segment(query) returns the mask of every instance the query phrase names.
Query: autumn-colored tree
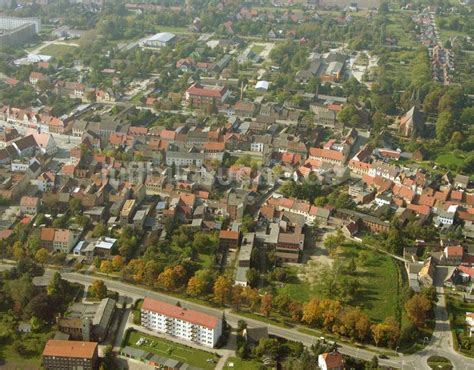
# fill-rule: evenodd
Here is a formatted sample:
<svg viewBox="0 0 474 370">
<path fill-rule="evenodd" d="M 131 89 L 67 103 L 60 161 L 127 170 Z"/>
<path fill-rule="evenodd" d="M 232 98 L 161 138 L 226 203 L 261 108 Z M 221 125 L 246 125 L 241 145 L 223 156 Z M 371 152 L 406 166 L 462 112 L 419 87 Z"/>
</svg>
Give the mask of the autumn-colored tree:
<svg viewBox="0 0 474 370">
<path fill-rule="evenodd" d="M 35 255 L 35 260 L 42 265 L 46 264 L 48 262 L 49 258 L 49 252 L 46 248 L 42 248 L 38 250 Z"/>
<path fill-rule="evenodd" d="M 239 310 L 242 302 L 243 289 L 241 286 L 237 285 L 232 287 L 231 296 L 231 303 L 232 307 L 236 310 Z"/>
<path fill-rule="evenodd" d="M 431 303 L 424 295 L 418 294 L 414 294 L 405 304 L 405 309 L 407 313 L 408 318 L 418 327 L 424 327 L 425 323 L 431 309 Z"/>
<path fill-rule="evenodd" d="M 270 313 L 272 306 L 273 296 L 270 294 L 267 293 L 262 297 L 261 302 L 260 309 L 260 313 L 267 317 L 271 314 Z"/>
<path fill-rule="evenodd" d="M 242 293 L 242 297 L 243 297 L 246 303 L 250 308 L 252 311 L 256 311 L 258 308 L 260 304 L 260 297 L 256 289 L 250 288 L 252 287 L 246 286 L 248 287 L 245 287 Z"/>
<path fill-rule="evenodd" d="M 122 256 L 118 255 L 114 255 L 112 259 L 112 266 L 113 270 L 118 271 L 123 267 L 123 260 Z"/>
<path fill-rule="evenodd" d="M 337 328 L 338 333 L 344 336 L 348 337 L 353 340 L 365 341 L 370 334 L 370 322 L 368 317 L 358 308 L 350 307 L 346 307 L 341 313 L 339 320 L 338 330 Z"/>
<path fill-rule="evenodd" d="M 387 345 L 392 348 L 394 348 L 398 341 L 400 334 L 399 325 L 393 317 L 388 317 L 384 322 L 377 324 L 373 325 L 371 329 L 372 329 L 372 333 L 374 341 L 377 346 L 383 345 Z"/>
<path fill-rule="evenodd" d="M 175 290 L 177 286 L 175 279 L 173 268 L 174 267 L 167 267 L 163 272 L 159 274 L 157 281 L 158 286 L 165 289 L 170 290 Z"/>
<path fill-rule="evenodd" d="M 333 331 L 333 326 L 336 322 L 341 310 L 342 310 L 342 306 L 340 302 L 335 300 L 325 299 L 320 302 L 322 310 L 322 317 L 323 323 L 322 321 L 323 326 L 328 330 Z"/>
<path fill-rule="evenodd" d="M 302 321 L 307 324 L 311 326 L 316 326 L 321 323 L 322 313 L 319 299 L 314 298 L 309 301 L 303 304 L 302 313 Z"/>
<path fill-rule="evenodd" d="M 144 283 L 149 286 L 153 286 L 156 282 L 158 276 L 160 272 L 160 266 L 158 262 L 153 260 L 149 260 L 151 261 L 147 261 L 144 267 L 143 274 Z"/>
<path fill-rule="evenodd" d="M 297 322 L 301 321 L 303 313 L 302 308 L 302 304 L 299 302 L 295 300 L 291 300 L 289 303 L 288 307 L 291 317 L 292 320 Z"/>
<path fill-rule="evenodd" d="M 23 247 L 19 241 L 15 242 L 12 248 L 12 254 L 14 259 L 17 260 L 21 259 L 22 257 L 26 256 L 26 251 Z"/>
<path fill-rule="evenodd" d="M 281 314 L 286 315 L 290 314 L 289 309 L 288 310 L 291 300 L 287 294 L 280 294 L 276 296 L 275 296 L 273 300 L 273 305 Z"/>
<path fill-rule="evenodd" d="M 101 272 L 106 274 L 109 275 L 113 270 L 113 266 L 111 262 L 107 260 L 105 260 L 101 262 L 100 269 Z"/>
<path fill-rule="evenodd" d="M 122 278 L 127 281 L 131 281 L 132 280 L 137 283 L 142 283 L 144 278 L 144 275 L 145 263 L 143 259 L 133 259 L 129 261 L 129 262 L 122 270 Z"/>
<path fill-rule="evenodd" d="M 216 280 L 213 287 L 214 299 L 214 301 L 222 306 L 224 306 L 230 299 L 230 295 L 232 288 L 232 281 L 228 278 L 224 276 L 220 275 Z"/>
<path fill-rule="evenodd" d="M 194 276 L 189 279 L 186 290 L 186 293 L 191 296 L 196 297 L 201 296 L 204 292 L 206 288 L 206 283 L 203 279 L 198 276 Z"/>
<path fill-rule="evenodd" d="M 107 288 L 103 280 L 94 280 L 90 286 L 89 289 L 90 296 L 100 299 L 106 298 L 107 296 Z"/>
</svg>

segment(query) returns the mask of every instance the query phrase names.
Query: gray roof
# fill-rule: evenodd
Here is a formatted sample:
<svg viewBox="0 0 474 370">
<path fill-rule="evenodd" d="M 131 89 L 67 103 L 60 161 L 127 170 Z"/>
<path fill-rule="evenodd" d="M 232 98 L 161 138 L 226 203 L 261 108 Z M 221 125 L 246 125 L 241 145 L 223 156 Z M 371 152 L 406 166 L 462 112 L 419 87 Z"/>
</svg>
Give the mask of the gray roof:
<svg viewBox="0 0 474 370">
<path fill-rule="evenodd" d="M 249 269 L 249 267 L 238 267 L 236 272 L 235 281 L 238 282 L 247 282 L 247 272 Z"/>
<path fill-rule="evenodd" d="M 149 38 L 147 41 L 157 41 L 165 43 L 170 41 L 176 37 L 176 35 L 172 33 L 168 32 L 160 32 L 162 33 L 158 33 Z"/>
<path fill-rule="evenodd" d="M 97 325 L 103 327 L 107 327 L 111 319 L 116 305 L 116 300 L 109 298 L 102 299 L 96 312 L 93 319 L 93 325 Z"/>
<path fill-rule="evenodd" d="M 129 346 L 125 346 L 121 351 L 121 354 L 137 359 L 144 358 L 148 355 L 148 352 L 144 351 L 140 349 L 134 348 Z"/>
</svg>

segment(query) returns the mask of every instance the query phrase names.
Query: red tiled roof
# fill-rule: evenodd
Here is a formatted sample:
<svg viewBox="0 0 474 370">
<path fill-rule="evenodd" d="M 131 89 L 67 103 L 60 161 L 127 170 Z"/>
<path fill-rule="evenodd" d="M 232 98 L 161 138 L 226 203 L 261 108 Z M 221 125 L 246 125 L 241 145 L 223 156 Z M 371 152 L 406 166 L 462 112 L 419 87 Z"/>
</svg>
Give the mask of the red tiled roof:
<svg viewBox="0 0 474 370">
<path fill-rule="evenodd" d="M 219 233 L 219 238 L 222 239 L 227 239 L 238 240 L 239 238 L 239 233 L 238 231 L 226 230 L 221 230 Z"/>
<path fill-rule="evenodd" d="M 13 230 L 9 229 L 4 229 L 6 230 L 1 230 L 0 233 L 0 240 L 8 239 L 13 233 Z"/>
<path fill-rule="evenodd" d="M 431 211 L 431 207 L 424 205 L 409 204 L 408 203 L 407 208 L 419 214 L 425 215 L 429 215 Z"/>
<path fill-rule="evenodd" d="M 94 355 L 97 350 L 98 343 L 94 342 L 69 341 L 61 340 L 56 340 L 50 339 L 46 344 L 43 352 L 43 356 L 67 357 L 76 358 L 83 358 L 92 359 Z"/>
<path fill-rule="evenodd" d="M 227 89 L 224 85 L 224 87 L 218 86 L 204 86 L 197 84 L 193 84 L 188 88 L 186 92 L 191 95 L 208 97 L 221 98 L 225 93 Z"/>
<path fill-rule="evenodd" d="M 204 144 L 204 150 L 211 151 L 224 151 L 225 149 L 225 143 L 221 142 L 208 142 Z"/>
<path fill-rule="evenodd" d="M 53 228 L 42 227 L 40 233 L 40 240 L 43 241 L 51 241 L 51 243 L 54 239 L 55 233 L 55 229 Z"/>
<path fill-rule="evenodd" d="M 461 246 L 449 246 L 447 247 L 446 248 L 446 254 L 448 257 L 451 256 L 463 256 L 464 254 L 464 248 Z"/>
<path fill-rule="evenodd" d="M 328 353 L 324 353 L 321 355 L 323 358 L 326 364 L 326 368 L 329 370 L 329 369 L 333 369 L 342 368 L 344 365 L 343 357 L 342 356 L 339 352 L 332 352 Z"/>
<path fill-rule="evenodd" d="M 146 297 L 143 302 L 142 309 L 143 310 L 155 312 L 166 316 L 175 318 L 192 323 L 198 325 L 213 329 L 218 325 L 219 320 L 217 317 L 213 316 L 200 312 L 186 309 L 181 307 L 156 300 Z"/>
<path fill-rule="evenodd" d="M 309 152 L 312 157 L 320 158 L 324 158 L 333 160 L 342 161 L 344 160 L 344 156 L 343 153 L 337 151 L 326 149 L 314 148 L 310 148 Z"/>
</svg>

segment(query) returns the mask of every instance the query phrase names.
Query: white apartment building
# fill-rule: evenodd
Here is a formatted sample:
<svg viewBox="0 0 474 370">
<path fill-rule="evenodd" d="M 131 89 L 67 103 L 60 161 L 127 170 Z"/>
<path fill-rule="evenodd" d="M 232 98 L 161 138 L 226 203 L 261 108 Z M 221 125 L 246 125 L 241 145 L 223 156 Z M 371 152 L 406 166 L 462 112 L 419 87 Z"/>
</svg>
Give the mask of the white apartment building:
<svg viewBox="0 0 474 370">
<path fill-rule="evenodd" d="M 141 325 L 151 330 L 167 334 L 174 337 L 208 347 L 213 348 L 217 342 L 222 333 L 222 319 L 197 311 L 191 310 L 146 297 L 141 308 Z"/>
</svg>

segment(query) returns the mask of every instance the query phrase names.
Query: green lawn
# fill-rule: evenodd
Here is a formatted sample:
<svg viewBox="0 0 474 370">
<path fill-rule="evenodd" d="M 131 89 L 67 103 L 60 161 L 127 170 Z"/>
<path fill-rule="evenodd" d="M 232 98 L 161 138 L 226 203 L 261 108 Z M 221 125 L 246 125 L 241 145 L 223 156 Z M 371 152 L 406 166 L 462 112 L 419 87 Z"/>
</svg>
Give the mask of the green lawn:
<svg viewBox="0 0 474 370">
<path fill-rule="evenodd" d="M 214 369 L 215 365 L 213 362 L 207 362 L 208 359 L 217 359 L 213 353 L 193 348 L 160 338 L 151 336 L 137 331 L 133 331 L 129 333 L 126 343 L 126 345 L 136 348 L 139 348 L 145 351 L 186 363 L 192 366 L 204 369 Z M 148 340 L 146 344 L 139 346 L 135 345 L 140 338 L 144 338 Z"/>
<path fill-rule="evenodd" d="M 255 360 L 243 360 L 236 357 L 230 357 L 226 363 L 224 367 L 224 369 L 246 370 L 259 370 L 262 365 L 261 363 Z"/>
<path fill-rule="evenodd" d="M 259 54 L 265 49 L 265 46 L 260 44 L 254 44 L 251 49 L 251 51 L 258 55 Z"/>
<path fill-rule="evenodd" d="M 187 27 L 179 27 L 167 26 L 157 25 L 158 32 L 169 32 L 177 34 L 190 34 L 189 29 L 188 31 Z"/>
<path fill-rule="evenodd" d="M 464 157 L 462 156 L 456 155 L 455 153 L 451 152 L 446 152 L 448 153 L 443 153 L 438 155 L 435 161 L 437 163 L 440 165 L 444 166 L 457 165 L 461 162 L 463 161 Z"/>
<path fill-rule="evenodd" d="M 361 284 L 359 291 L 355 299 L 351 304 L 355 306 L 359 306 L 369 317 L 373 321 L 381 321 L 390 316 L 397 317 L 397 305 L 399 290 L 398 267 L 391 257 L 377 252 L 372 252 L 372 257 L 363 268 L 359 267 L 355 276 Z M 296 275 L 296 269 L 289 269 L 290 274 L 289 283 L 278 289 L 279 293 L 286 293 L 292 298 L 304 302 L 313 297 L 324 298 L 333 298 L 331 297 L 325 297 L 317 283 L 311 284 L 307 282 L 302 282 Z M 344 246 L 338 258 L 348 260 L 352 257 L 356 258 L 362 247 L 354 244 Z"/>
<path fill-rule="evenodd" d="M 78 47 L 70 45 L 58 44 L 52 44 L 45 47 L 40 50 L 40 53 L 45 55 L 49 55 L 57 59 L 61 59 L 63 58 L 68 54 L 73 54 L 77 52 L 78 51 Z"/>
</svg>

